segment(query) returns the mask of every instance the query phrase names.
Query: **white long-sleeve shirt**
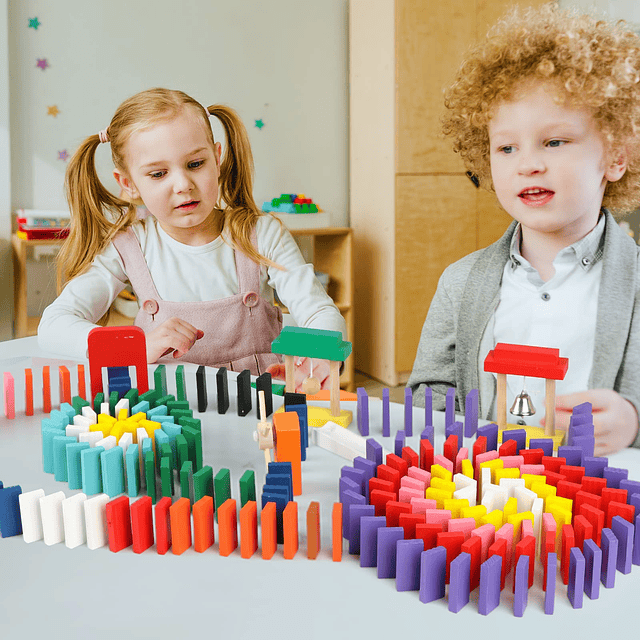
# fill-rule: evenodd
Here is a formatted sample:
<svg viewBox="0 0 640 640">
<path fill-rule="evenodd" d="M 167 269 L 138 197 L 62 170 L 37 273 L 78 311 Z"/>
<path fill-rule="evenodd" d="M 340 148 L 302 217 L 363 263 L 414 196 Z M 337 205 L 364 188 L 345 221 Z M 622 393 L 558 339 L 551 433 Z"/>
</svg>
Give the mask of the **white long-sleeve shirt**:
<svg viewBox="0 0 640 640">
<path fill-rule="evenodd" d="M 158 293 L 163 300 L 183 302 L 221 299 L 238 293 L 238 284 L 233 247 L 221 237 L 205 245 L 191 246 L 180 243 L 164 232 L 153 217 L 149 215 L 143 223 L 134 224 L 133 231 L 138 239 Z M 109 308 L 128 280 L 121 257 L 113 245 L 109 244 L 101 254 L 96 257 L 88 270 L 70 281 L 56 300 L 44 310 L 38 330 L 38 342 L 42 349 L 77 358 L 86 358 L 88 334 Z M 346 340 L 346 325 L 339 311 L 315 276 L 313 266 L 305 262 L 293 237 L 271 216 L 260 216 L 256 225 L 258 252 L 286 269 L 280 270 L 274 267 L 261 267 L 260 296 L 273 303 L 275 290 L 280 300 L 287 306 L 295 323 L 302 327 L 340 331 Z"/>
</svg>

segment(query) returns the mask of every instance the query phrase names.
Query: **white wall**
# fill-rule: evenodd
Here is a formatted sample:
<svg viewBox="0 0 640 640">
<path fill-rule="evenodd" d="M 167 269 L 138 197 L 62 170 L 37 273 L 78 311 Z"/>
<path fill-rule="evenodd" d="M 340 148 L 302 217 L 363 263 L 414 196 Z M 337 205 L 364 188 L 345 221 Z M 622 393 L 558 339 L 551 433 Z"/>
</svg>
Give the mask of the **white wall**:
<svg viewBox="0 0 640 640">
<path fill-rule="evenodd" d="M 13 299 L 13 275 L 11 254 L 10 235 L 11 229 L 9 213 L 11 206 L 10 159 L 9 108 L 9 68 L 8 57 L 9 51 L 7 41 L 8 24 L 7 17 L 8 13 L 7 0 L 0 0 L 0 274 L 0 341 L 12 338 Z"/>
</svg>

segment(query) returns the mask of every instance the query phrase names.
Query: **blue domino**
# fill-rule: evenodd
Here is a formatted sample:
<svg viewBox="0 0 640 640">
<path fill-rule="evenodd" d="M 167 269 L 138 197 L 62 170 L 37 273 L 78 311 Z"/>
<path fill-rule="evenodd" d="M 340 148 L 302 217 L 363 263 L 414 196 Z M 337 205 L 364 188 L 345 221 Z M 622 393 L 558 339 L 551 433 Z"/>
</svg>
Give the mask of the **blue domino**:
<svg viewBox="0 0 640 640">
<path fill-rule="evenodd" d="M 155 420 L 157 416 L 164 416 L 168 415 L 168 409 L 166 405 L 162 404 L 150 409 L 146 412 L 147 416 L 147 419 L 151 420 Z"/>
<path fill-rule="evenodd" d="M 149 410 L 150 406 L 149 402 L 145 400 L 146 401 L 141 401 L 131 408 L 131 415 L 135 415 L 137 413 L 141 412 L 146 414 Z"/>
<path fill-rule="evenodd" d="M 175 422 L 175 416 L 165 415 L 156 415 L 158 414 L 154 415 L 154 420 L 164 426 L 166 424 L 174 424 Z M 164 406 L 166 405 L 161 405 Z"/>
<path fill-rule="evenodd" d="M 54 480 L 61 482 L 68 482 L 67 463 L 66 449 L 67 445 L 77 443 L 76 438 L 71 436 L 57 436 L 53 438 L 53 452 L 54 474 Z"/>
<path fill-rule="evenodd" d="M 109 497 L 113 498 L 125 492 L 124 475 L 124 453 L 121 447 L 117 446 L 102 452 L 100 456 L 102 474 L 103 490 Z"/>
<path fill-rule="evenodd" d="M 50 427 L 42 427 L 42 444 L 43 466 L 44 473 L 54 473 L 54 464 L 53 441 L 55 437 L 65 437 L 65 432 L 64 428 Z"/>
<path fill-rule="evenodd" d="M 89 442 L 84 442 L 80 443 L 74 442 L 66 446 L 67 466 L 68 479 L 69 489 L 75 490 L 78 489 L 82 489 L 81 451 L 90 448 Z"/>
<path fill-rule="evenodd" d="M 3 538 L 10 537 L 22 534 L 22 526 L 19 503 L 19 496 L 22 492 L 21 486 L 18 485 L 10 487 L 4 487 L 0 488 L 0 533 Z"/>
<path fill-rule="evenodd" d="M 135 497 L 138 495 L 140 488 L 140 473 L 139 450 L 139 444 L 133 444 L 128 447 L 125 456 L 125 461 L 128 493 L 129 497 Z"/>
<path fill-rule="evenodd" d="M 300 405 L 290 405 L 286 407 L 286 412 L 295 411 L 297 414 L 299 419 L 301 448 L 301 461 L 306 461 L 306 449 L 309 445 L 308 413 L 307 406 L 305 403 Z"/>
<path fill-rule="evenodd" d="M 101 446 L 97 446 L 92 448 L 86 449 L 81 452 L 82 492 L 88 496 L 102 493 L 102 479 L 100 455 L 105 449 Z"/>
</svg>

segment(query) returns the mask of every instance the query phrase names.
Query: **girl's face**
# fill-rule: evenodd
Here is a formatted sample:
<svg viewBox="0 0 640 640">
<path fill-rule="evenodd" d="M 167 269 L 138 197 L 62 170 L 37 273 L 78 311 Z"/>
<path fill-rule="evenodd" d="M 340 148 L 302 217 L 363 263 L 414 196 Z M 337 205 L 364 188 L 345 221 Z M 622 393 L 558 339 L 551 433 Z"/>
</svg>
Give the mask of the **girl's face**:
<svg viewBox="0 0 640 640">
<path fill-rule="evenodd" d="M 604 140 L 589 110 L 556 103 L 553 84 L 531 82 L 524 86 L 511 101 L 498 104 L 489 123 L 490 153 L 492 178 L 497 197 L 506 211 L 523 226 L 523 239 L 530 235 L 561 239 L 566 247 L 584 236 L 596 225 L 607 181 L 620 180 L 627 166 L 623 160 L 611 162 Z"/>
<path fill-rule="evenodd" d="M 220 144 L 212 146 L 210 136 L 201 118 L 192 110 L 186 108 L 176 117 L 132 134 L 126 147 L 127 173 L 115 169 L 114 177 L 131 198 L 140 198 L 165 232 L 180 242 L 191 245 L 201 245 L 213 240 L 219 234 L 215 209 L 218 197 L 218 185 L 220 158 Z"/>
</svg>

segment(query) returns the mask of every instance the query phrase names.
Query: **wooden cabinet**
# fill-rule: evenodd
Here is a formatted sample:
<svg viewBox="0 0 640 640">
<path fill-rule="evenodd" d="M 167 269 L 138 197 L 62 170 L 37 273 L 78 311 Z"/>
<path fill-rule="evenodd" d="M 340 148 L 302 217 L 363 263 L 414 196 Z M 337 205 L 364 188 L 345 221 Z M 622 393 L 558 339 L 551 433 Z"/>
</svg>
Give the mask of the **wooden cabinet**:
<svg viewBox="0 0 640 640">
<path fill-rule="evenodd" d="M 509 0 L 459 0 L 449 3 L 436 3 L 414 0 L 350 0 L 350 217 L 354 235 L 355 368 L 391 386 L 405 382 L 412 368 L 424 320 L 441 273 L 447 265 L 500 237 L 512 219 L 500 208 L 494 195 L 476 188 L 466 176 L 463 163 L 440 133 L 444 89 L 451 81 L 467 49 L 486 34 L 487 28 L 514 3 Z M 526 0 L 526 5 L 542 4 L 541 0 Z"/>
</svg>

